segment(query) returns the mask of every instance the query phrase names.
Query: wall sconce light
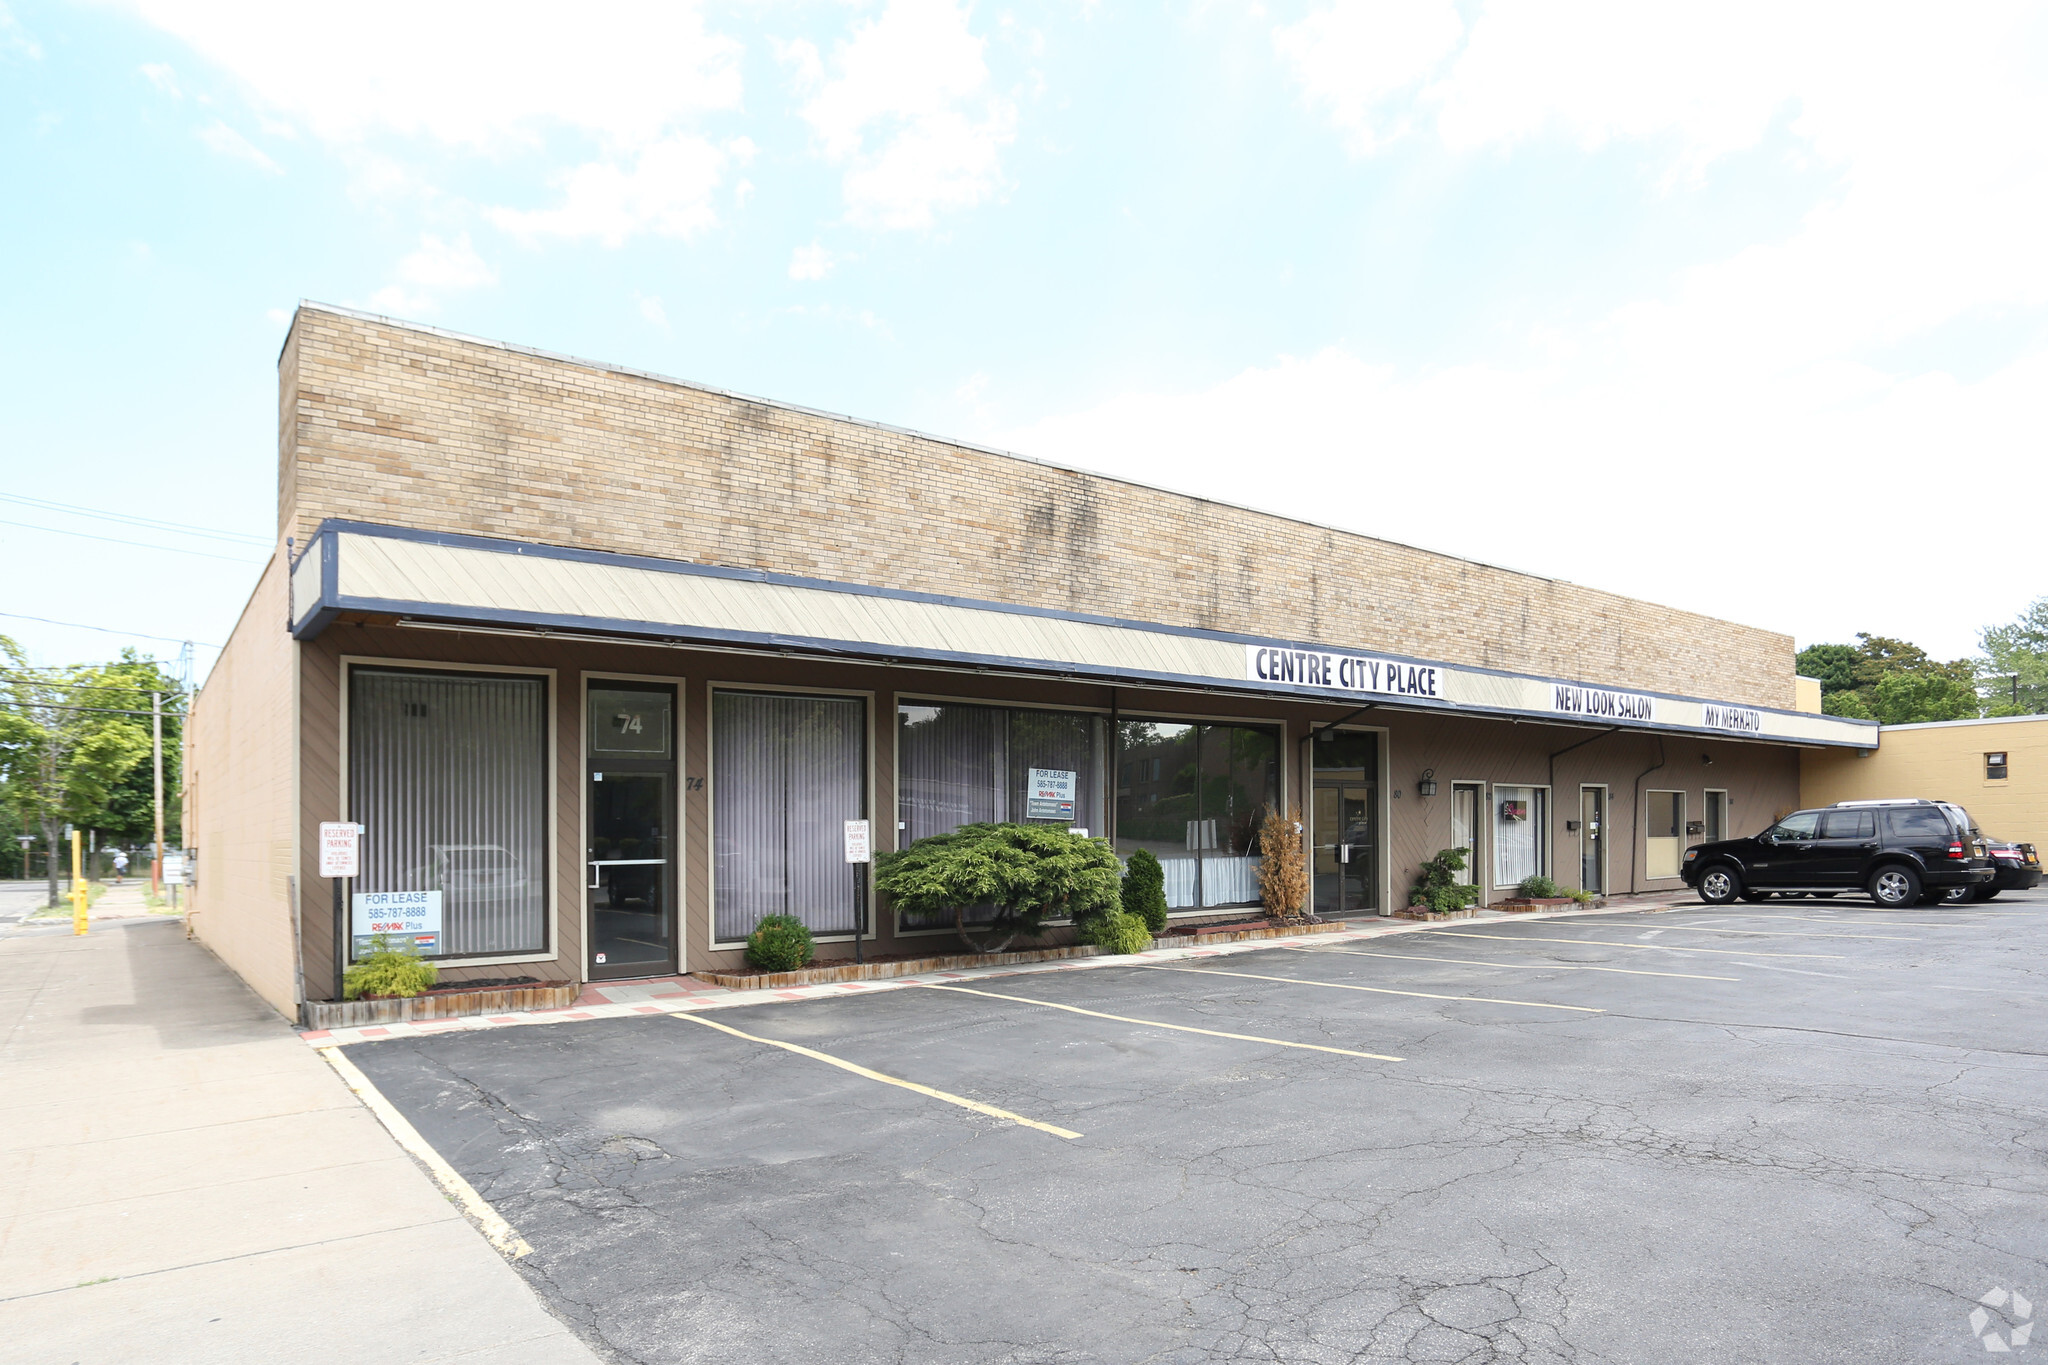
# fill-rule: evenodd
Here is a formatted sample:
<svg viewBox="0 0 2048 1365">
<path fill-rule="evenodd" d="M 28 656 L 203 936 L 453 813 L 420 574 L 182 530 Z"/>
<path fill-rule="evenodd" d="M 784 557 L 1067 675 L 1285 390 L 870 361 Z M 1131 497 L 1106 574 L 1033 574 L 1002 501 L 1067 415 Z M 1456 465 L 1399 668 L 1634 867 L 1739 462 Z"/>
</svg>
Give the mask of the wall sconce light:
<svg viewBox="0 0 2048 1365">
<path fill-rule="evenodd" d="M 1426 769 L 1418 781 L 1416 787 L 1418 794 L 1423 797 L 1433 797 L 1437 791 L 1437 784 L 1433 777 L 1434 769 Z"/>
<path fill-rule="evenodd" d="M 1701 761 L 1704 766 L 1712 766 L 1714 762 L 1713 757 L 1709 754 L 1703 753 L 1701 757 Z"/>
</svg>

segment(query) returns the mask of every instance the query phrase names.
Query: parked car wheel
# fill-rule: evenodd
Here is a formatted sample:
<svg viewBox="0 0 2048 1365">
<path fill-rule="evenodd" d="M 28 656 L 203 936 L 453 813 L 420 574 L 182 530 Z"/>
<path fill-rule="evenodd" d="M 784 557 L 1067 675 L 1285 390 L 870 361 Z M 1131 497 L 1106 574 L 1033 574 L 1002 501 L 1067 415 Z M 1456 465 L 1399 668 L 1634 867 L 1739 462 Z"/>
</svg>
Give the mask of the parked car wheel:
<svg viewBox="0 0 2048 1365">
<path fill-rule="evenodd" d="M 1922 891 L 1920 880 L 1913 869 L 1897 864 L 1883 866 L 1873 874 L 1867 888 L 1872 899 L 1882 908 L 1894 909 L 1912 906 L 1919 898 Z"/>
<path fill-rule="evenodd" d="M 1709 868 L 1701 874 L 1697 892 L 1702 901 L 1711 905 L 1724 905 L 1733 901 L 1741 892 L 1740 882 L 1735 872 L 1727 866 L 1718 865 Z"/>
<path fill-rule="evenodd" d="M 1978 888 L 1977 900 L 1981 902 L 1987 902 L 1994 899 L 1999 895 L 2002 888 L 1987 886 Z"/>
</svg>

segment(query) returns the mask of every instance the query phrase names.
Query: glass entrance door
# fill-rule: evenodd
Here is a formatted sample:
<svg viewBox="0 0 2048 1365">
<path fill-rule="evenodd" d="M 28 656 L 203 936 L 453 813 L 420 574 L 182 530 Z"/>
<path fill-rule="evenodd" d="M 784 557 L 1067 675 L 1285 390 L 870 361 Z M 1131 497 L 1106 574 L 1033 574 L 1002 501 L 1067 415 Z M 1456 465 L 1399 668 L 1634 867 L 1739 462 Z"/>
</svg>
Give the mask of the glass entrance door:
<svg viewBox="0 0 2048 1365">
<path fill-rule="evenodd" d="M 673 761 L 673 690 L 615 684 L 590 690 L 590 753 L 586 787 L 588 819 L 586 886 L 589 953 L 588 979 L 662 975 L 675 971 L 675 876 L 673 856 L 676 809 Z"/>
<path fill-rule="evenodd" d="M 1326 919 L 1377 912 L 1379 875 L 1378 766 L 1378 737 L 1374 733 L 1341 731 L 1319 736 L 1314 743 L 1314 773 L 1311 818 L 1314 911 Z"/>
<path fill-rule="evenodd" d="M 1583 787 L 1581 797 L 1580 830 L 1581 852 L 1581 888 L 1597 894 L 1605 892 L 1604 820 L 1606 793 L 1603 787 Z"/>
<path fill-rule="evenodd" d="M 1482 884 L 1479 871 L 1481 850 L 1479 843 L 1483 790 L 1479 784 L 1454 783 L 1452 789 L 1452 845 L 1465 853 L 1465 866 L 1459 880 L 1466 884 Z"/>
</svg>

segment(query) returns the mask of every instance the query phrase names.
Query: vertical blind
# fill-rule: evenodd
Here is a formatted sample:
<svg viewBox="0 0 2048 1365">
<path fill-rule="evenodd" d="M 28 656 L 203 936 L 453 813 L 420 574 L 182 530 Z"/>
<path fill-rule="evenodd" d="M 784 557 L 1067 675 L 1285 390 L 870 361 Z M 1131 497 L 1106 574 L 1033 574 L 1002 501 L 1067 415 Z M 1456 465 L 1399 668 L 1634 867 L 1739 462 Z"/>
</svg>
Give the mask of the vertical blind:
<svg viewBox="0 0 2048 1365">
<path fill-rule="evenodd" d="M 1546 790 L 1530 786 L 1496 786 L 1494 790 L 1495 808 L 1494 843 L 1497 887 L 1513 887 L 1529 876 L 1545 872 Z"/>
<path fill-rule="evenodd" d="M 361 873 L 355 891 L 440 891 L 442 895 L 442 957 L 542 951 L 546 945 L 546 682 L 542 678 L 471 673 L 438 673 L 358 668 L 351 669 L 348 769 L 349 817 L 364 826 Z"/>
<path fill-rule="evenodd" d="M 856 870 L 844 861 L 844 821 L 865 818 L 865 704 L 863 700 L 720 691 L 713 695 L 714 936 L 723 943 L 744 940 L 765 915 L 790 913 L 817 933 L 850 934 L 857 924 Z"/>
</svg>

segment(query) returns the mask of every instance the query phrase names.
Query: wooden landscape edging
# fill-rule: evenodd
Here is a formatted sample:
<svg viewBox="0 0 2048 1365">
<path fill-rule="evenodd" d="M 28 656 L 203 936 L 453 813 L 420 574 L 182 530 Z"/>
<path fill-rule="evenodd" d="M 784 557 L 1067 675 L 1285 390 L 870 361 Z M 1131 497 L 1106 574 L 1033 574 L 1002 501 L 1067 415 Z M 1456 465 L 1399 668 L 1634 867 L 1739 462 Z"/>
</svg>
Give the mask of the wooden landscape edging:
<svg viewBox="0 0 2048 1365">
<path fill-rule="evenodd" d="M 330 1029 L 476 1015 L 573 1007 L 580 991 L 572 982 L 469 990 L 452 989 L 403 998 L 303 1002 L 304 1029 Z"/>
</svg>

